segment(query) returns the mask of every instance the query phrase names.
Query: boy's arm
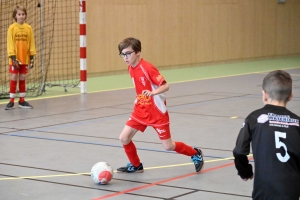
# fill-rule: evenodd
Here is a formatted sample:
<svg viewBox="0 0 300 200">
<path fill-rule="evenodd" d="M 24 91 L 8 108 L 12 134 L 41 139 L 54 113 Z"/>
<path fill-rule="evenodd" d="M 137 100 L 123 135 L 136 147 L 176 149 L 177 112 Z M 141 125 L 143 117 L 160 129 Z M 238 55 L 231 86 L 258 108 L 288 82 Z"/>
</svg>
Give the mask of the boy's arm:
<svg viewBox="0 0 300 200">
<path fill-rule="evenodd" d="M 142 93 L 143 95 L 148 96 L 152 96 L 157 95 L 161 93 L 163 93 L 169 90 L 169 84 L 168 86 L 167 82 L 165 82 L 156 89 L 151 92 L 152 91 L 147 90 L 143 90 Z"/>
<path fill-rule="evenodd" d="M 12 64 L 13 65 L 15 69 L 19 69 L 19 65 L 21 64 L 17 59 L 16 57 L 16 53 L 15 44 L 13 40 L 13 30 L 10 28 L 9 27 L 7 34 L 7 50 L 8 56 L 11 60 L 10 64 Z"/>
<path fill-rule="evenodd" d="M 253 165 L 249 164 L 249 160 L 248 160 L 247 156 L 243 155 L 234 154 L 235 160 L 234 159 L 236 169 L 238 170 L 238 175 L 244 180 L 252 179 L 253 175 L 253 171 L 252 166 Z"/>
<path fill-rule="evenodd" d="M 233 154 L 235 158 L 234 163 L 235 161 L 235 166 L 238 171 L 238 174 L 242 179 L 246 180 L 253 177 L 253 172 L 252 165 L 250 164 L 247 156 L 250 152 L 250 148 L 251 136 L 249 126 L 247 119 L 245 120 L 244 126 L 240 131 L 236 142 L 236 146 L 233 151 Z"/>
<path fill-rule="evenodd" d="M 31 32 L 30 45 L 30 56 L 32 56 L 32 57 L 36 55 L 36 49 L 35 44 L 34 33 L 31 27 L 30 28 Z"/>
<path fill-rule="evenodd" d="M 29 47 L 30 51 L 30 56 L 29 67 L 31 70 L 34 66 L 34 57 L 36 54 L 36 49 L 35 44 L 34 35 L 31 25 L 30 27 L 30 49 Z"/>
<path fill-rule="evenodd" d="M 11 56 L 15 56 L 12 58 L 16 58 L 15 43 L 14 45 L 13 36 L 12 30 L 13 29 L 9 28 L 7 34 L 7 49 L 8 57 L 11 58 L 13 57 Z"/>
</svg>

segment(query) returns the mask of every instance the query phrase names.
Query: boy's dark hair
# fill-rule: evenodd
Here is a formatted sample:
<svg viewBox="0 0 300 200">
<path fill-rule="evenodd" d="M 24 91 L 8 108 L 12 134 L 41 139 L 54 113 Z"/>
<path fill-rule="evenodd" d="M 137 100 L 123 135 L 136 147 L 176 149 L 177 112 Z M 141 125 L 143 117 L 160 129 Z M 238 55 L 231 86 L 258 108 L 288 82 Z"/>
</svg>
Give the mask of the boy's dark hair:
<svg viewBox="0 0 300 200">
<path fill-rule="evenodd" d="M 20 6 L 16 6 L 16 7 L 13 11 L 12 17 L 13 17 L 15 21 L 17 21 L 16 16 L 18 10 L 20 10 L 24 12 L 27 18 L 27 11 L 25 7 Z"/>
<path fill-rule="evenodd" d="M 130 46 L 132 46 L 132 50 L 133 49 L 135 53 L 140 52 L 141 52 L 141 43 L 138 39 L 130 37 L 125 39 L 118 45 L 119 53 L 121 53 L 123 49 L 128 48 Z"/>
<path fill-rule="evenodd" d="M 271 99 L 276 100 L 282 102 L 287 102 L 289 99 L 292 93 L 292 79 L 289 73 L 286 72 L 282 70 L 276 70 L 271 72 L 263 79 L 263 83 L 262 87 L 264 91 L 268 94 Z"/>
</svg>

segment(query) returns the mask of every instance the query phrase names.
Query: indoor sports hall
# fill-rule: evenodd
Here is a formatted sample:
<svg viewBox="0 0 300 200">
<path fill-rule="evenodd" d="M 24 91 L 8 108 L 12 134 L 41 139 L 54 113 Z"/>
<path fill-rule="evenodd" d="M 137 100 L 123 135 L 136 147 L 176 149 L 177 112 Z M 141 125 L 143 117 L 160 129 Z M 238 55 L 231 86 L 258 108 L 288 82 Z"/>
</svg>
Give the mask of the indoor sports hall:
<svg viewBox="0 0 300 200">
<path fill-rule="evenodd" d="M 132 110 L 135 90 L 131 87 L 122 88 L 121 82 L 119 87 L 90 92 L 86 94 L 61 94 L 57 91 L 57 95 L 30 99 L 35 109 L 24 109 L 16 108 L 9 111 L 3 110 L 7 101 L 1 100 L 0 109 L 1 114 L 0 125 L 0 183 L 1 199 L 15 200 L 19 199 L 42 200 L 53 199 L 95 199 L 174 199 L 178 200 L 197 199 L 226 199 L 230 200 L 251 199 L 253 181 L 242 181 L 238 175 L 233 163 L 232 151 L 235 145 L 236 138 L 244 119 L 250 112 L 263 106 L 261 96 L 261 85 L 263 77 L 270 71 L 276 69 L 284 69 L 292 75 L 294 97 L 288 104 L 287 108 L 294 111 L 298 116 L 300 113 L 300 57 L 221 65 L 207 67 L 191 68 L 189 72 L 180 70 L 166 70 L 162 72 L 170 83 L 170 89 L 166 94 L 171 123 L 171 130 L 174 141 L 179 140 L 202 149 L 204 153 L 205 164 L 204 169 L 200 174 L 195 173 L 194 166 L 189 157 L 170 152 L 164 150 L 155 131 L 150 127 L 143 133 L 137 133 L 134 140 L 145 169 L 144 173 L 126 174 L 114 173 L 113 179 L 106 185 L 96 185 L 90 177 L 90 171 L 93 165 L 101 160 L 107 162 L 115 169 L 126 164 L 127 160 L 118 136 Z M 126 75 L 110 76 L 110 81 L 128 78 L 123 84 L 131 84 L 130 76 Z M 186 72 L 194 74 L 199 78 L 183 80 Z M 224 76 L 219 74 L 220 67 L 227 67 L 228 71 Z M 102 83 L 104 79 L 109 77 L 98 78 L 97 83 Z"/>
<path fill-rule="evenodd" d="M 244 181 L 237 175 L 232 152 L 236 144 L 237 137 L 245 119 L 253 111 L 263 107 L 262 94 L 262 80 L 272 70 L 284 70 L 290 74 L 293 80 L 293 97 L 286 108 L 300 116 L 300 0 L 105 0 L 1 0 L 0 7 L 0 181 L 0 200 L 156 200 L 242 200 L 252 199 L 253 180 Z M 164 149 L 156 132 L 149 126 L 144 133 L 138 132 L 133 139 L 144 167 L 144 173 L 117 173 L 116 169 L 126 165 L 128 160 L 119 136 L 133 109 L 136 94 L 134 86 L 123 59 L 119 56 L 118 45 L 126 37 L 135 37 L 141 40 L 142 46 L 141 57 L 156 66 L 171 87 L 166 93 L 166 101 L 169 114 L 172 139 L 203 150 L 205 165 L 201 173 L 196 173 L 194 165 L 190 158 Z M 13 21 L 11 14 L 15 6 L 21 4 L 27 8 L 26 22 L 31 25 L 34 31 L 37 52 L 34 61 L 34 68 L 30 69 L 26 77 L 26 100 L 32 105 L 33 109 L 18 108 L 18 93 L 15 100 L 14 109 L 5 110 L 10 98 L 10 75 L 8 71 L 7 46 L 6 36 L 8 27 Z M 107 185 L 96 184 L 91 177 L 91 169 L 97 162 L 107 162 L 113 169 L 113 177 Z M 252 150 L 249 156 L 250 163 L 254 165 Z"/>
</svg>

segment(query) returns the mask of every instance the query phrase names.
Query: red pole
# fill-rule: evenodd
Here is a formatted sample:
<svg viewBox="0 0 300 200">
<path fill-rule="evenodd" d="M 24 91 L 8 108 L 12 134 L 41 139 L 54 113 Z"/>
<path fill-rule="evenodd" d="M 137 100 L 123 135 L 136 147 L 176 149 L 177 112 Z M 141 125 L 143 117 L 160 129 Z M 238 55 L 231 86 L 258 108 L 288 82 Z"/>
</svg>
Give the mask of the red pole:
<svg viewBox="0 0 300 200">
<path fill-rule="evenodd" d="M 80 11 L 79 15 L 80 31 L 80 78 L 81 84 L 80 82 L 81 93 L 87 93 L 87 83 L 86 85 L 87 80 L 87 76 L 86 55 L 86 1 L 84 0 L 79 0 Z"/>
</svg>

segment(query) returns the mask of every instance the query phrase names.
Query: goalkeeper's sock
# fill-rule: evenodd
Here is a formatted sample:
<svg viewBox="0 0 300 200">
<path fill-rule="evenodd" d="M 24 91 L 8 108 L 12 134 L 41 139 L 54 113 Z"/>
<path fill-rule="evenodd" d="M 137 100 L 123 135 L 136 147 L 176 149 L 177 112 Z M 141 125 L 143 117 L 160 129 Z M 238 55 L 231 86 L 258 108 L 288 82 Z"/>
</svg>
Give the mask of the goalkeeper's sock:
<svg viewBox="0 0 300 200">
<path fill-rule="evenodd" d="M 25 86 L 26 88 L 25 80 L 19 80 L 19 86 L 20 100 L 21 103 L 25 101 L 24 99 L 25 95 Z"/>
<path fill-rule="evenodd" d="M 10 102 L 14 102 L 15 95 L 16 91 L 17 81 L 11 80 L 10 81 Z"/>
<path fill-rule="evenodd" d="M 21 103 L 25 101 L 24 98 L 25 97 L 20 97 L 19 103 L 20 102 Z"/>
</svg>

